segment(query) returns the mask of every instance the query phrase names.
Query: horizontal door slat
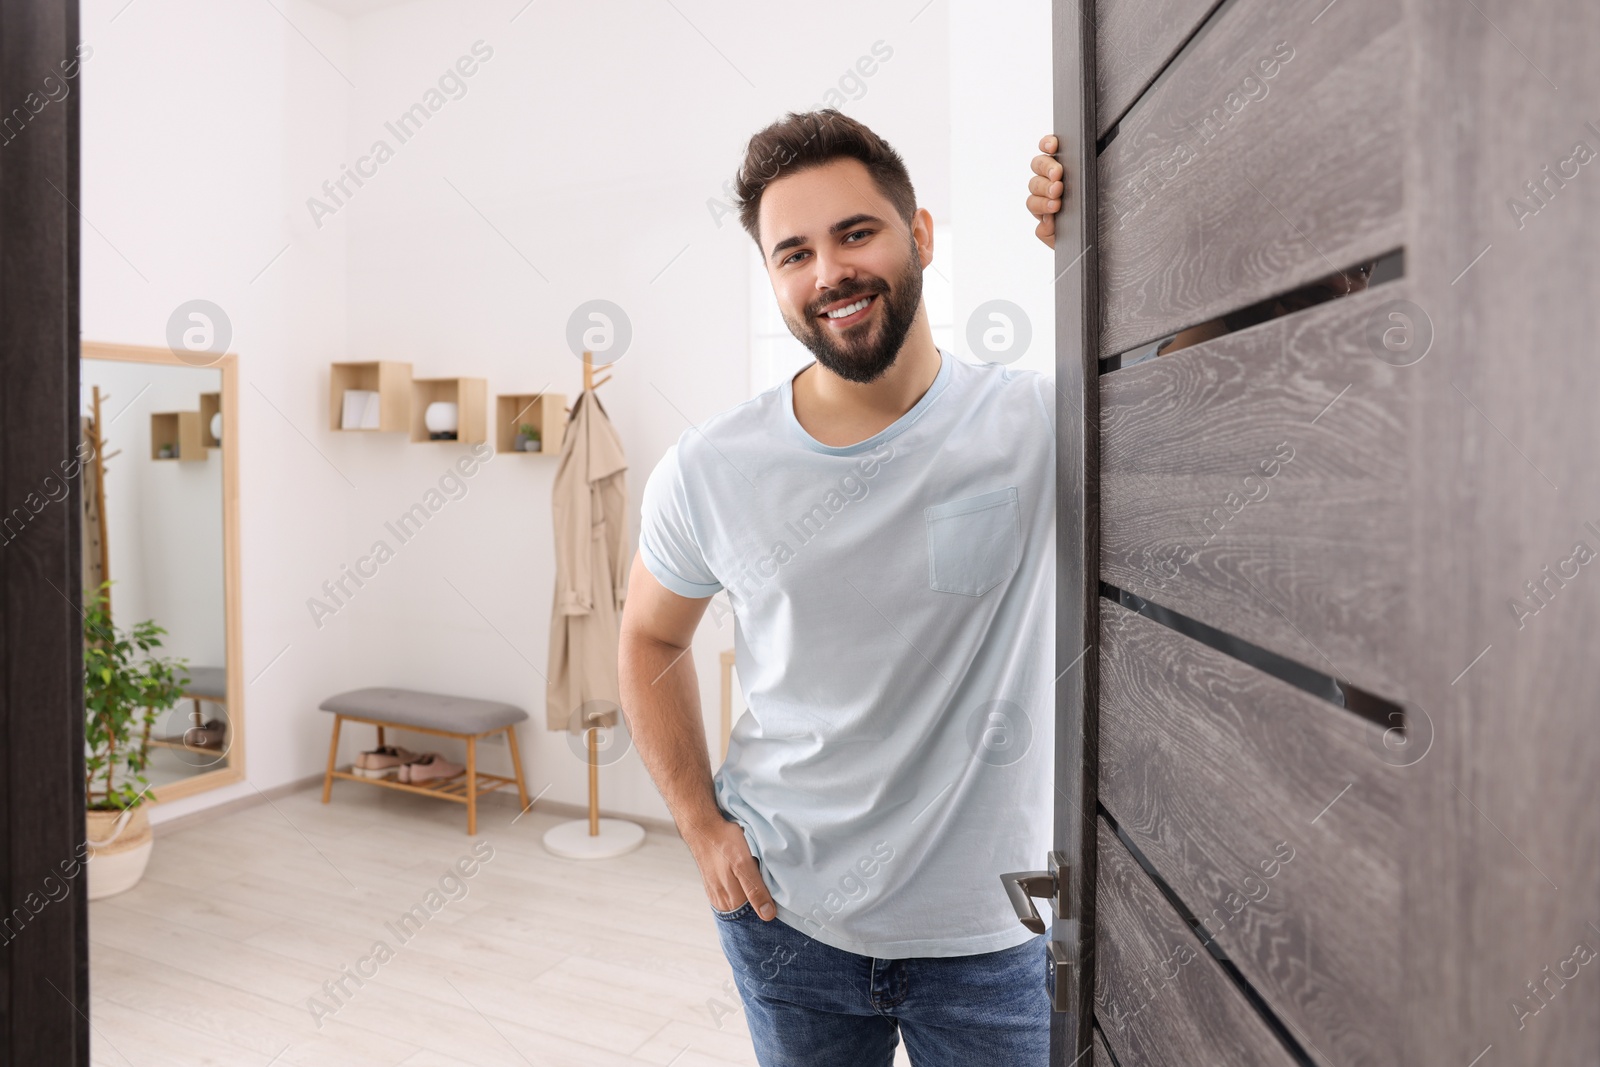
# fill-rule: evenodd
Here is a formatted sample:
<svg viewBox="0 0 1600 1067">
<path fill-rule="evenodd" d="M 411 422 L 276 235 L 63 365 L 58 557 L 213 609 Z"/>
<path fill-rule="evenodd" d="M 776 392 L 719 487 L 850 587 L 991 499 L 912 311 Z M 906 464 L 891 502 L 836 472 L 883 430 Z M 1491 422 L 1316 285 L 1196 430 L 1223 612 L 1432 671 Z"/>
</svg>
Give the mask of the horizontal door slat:
<svg viewBox="0 0 1600 1067">
<path fill-rule="evenodd" d="M 1104 0 L 1094 6 L 1097 95 L 1097 136 L 1103 136 L 1137 99 L 1205 19 L 1218 0 Z"/>
<path fill-rule="evenodd" d="M 1293 1058 L 1236 988 L 1116 837 L 1104 819 L 1098 820 L 1098 867 L 1096 891 L 1096 1014 L 1108 1045 L 1120 1064 L 1130 1067 L 1189 1067 L 1198 1064 L 1227 1064 L 1231 1067 L 1292 1067 Z"/>
<path fill-rule="evenodd" d="M 1101 376 L 1101 580 L 1397 702 L 1407 605 L 1403 593 L 1410 539 L 1407 499 L 1407 370 L 1374 357 L 1368 331 L 1385 327 L 1408 290 L 1402 280 Z"/>
<path fill-rule="evenodd" d="M 1114 603 L 1101 607 L 1099 744 L 1101 803 L 1236 966 L 1320 1062 L 1333 1067 L 1398 1063 L 1400 851 L 1399 778 L 1403 770 L 1385 760 L 1383 729 Z"/>
<path fill-rule="evenodd" d="M 1400 7 L 1387 0 L 1340 0 L 1310 25 L 1303 7 L 1270 0 L 1238 0 L 1219 11 L 1187 50 L 1122 120 L 1118 134 L 1099 158 L 1100 219 L 1098 261 L 1102 289 L 1101 356 L 1113 355 L 1339 271 L 1402 245 L 1402 86 L 1407 57 Z"/>
</svg>

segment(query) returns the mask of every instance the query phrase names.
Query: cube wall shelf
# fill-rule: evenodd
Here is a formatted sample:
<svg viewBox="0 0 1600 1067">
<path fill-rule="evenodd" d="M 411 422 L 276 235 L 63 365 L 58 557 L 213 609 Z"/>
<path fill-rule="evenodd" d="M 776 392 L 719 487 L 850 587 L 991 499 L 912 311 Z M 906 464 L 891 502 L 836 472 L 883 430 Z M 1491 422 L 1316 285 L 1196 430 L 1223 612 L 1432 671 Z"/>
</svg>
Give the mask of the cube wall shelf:
<svg viewBox="0 0 1600 1067">
<path fill-rule="evenodd" d="M 211 423 L 214 416 L 221 412 L 221 392 L 200 393 L 200 410 L 199 410 L 202 445 L 207 448 L 217 448 L 221 446 L 220 440 L 211 433 Z"/>
<path fill-rule="evenodd" d="M 530 425 L 540 432 L 541 446 L 538 451 L 524 454 L 559 456 L 562 450 L 567 419 L 565 394 L 547 393 L 538 394 L 499 394 L 496 403 L 496 452 L 517 452 L 516 444 L 517 432 L 521 425 Z"/>
<path fill-rule="evenodd" d="M 336 431 L 343 430 L 342 419 L 345 390 L 360 390 L 376 392 L 379 397 L 379 425 L 375 428 L 364 428 L 369 432 L 408 432 L 412 426 L 412 369 L 410 363 L 398 361 L 369 361 L 365 362 L 334 362 L 331 368 L 330 401 L 330 428 Z M 357 428 L 351 428 L 350 432 L 362 432 Z"/>
<path fill-rule="evenodd" d="M 153 460 L 172 459 L 184 461 L 206 460 L 208 454 L 202 441 L 201 428 L 201 414 L 198 410 L 177 412 L 159 412 L 151 414 L 151 456 Z M 163 457 L 160 453 L 163 445 L 173 446 L 174 455 Z"/>
<path fill-rule="evenodd" d="M 432 440 L 425 422 L 425 415 L 428 405 L 437 401 L 453 402 L 457 404 L 458 418 L 457 436 L 451 440 L 463 443 L 487 442 L 487 379 L 461 377 L 457 378 L 415 378 L 411 379 L 410 441 L 426 443 Z"/>
</svg>

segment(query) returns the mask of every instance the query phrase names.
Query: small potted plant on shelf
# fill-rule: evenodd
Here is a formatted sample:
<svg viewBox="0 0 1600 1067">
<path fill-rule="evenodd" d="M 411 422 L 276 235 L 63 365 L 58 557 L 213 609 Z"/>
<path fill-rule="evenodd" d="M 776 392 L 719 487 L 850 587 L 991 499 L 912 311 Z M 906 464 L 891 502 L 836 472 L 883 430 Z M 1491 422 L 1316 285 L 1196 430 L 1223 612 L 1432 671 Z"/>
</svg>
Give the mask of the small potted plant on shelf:
<svg viewBox="0 0 1600 1067">
<path fill-rule="evenodd" d="M 536 452 L 541 451 L 541 437 L 539 429 L 530 424 L 523 424 L 519 427 L 515 445 L 517 451 Z"/>
<path fill-rule="evenodd" d="M 152 620 L 141 621 L 128 631 L 115 627 L 110 616 L 107 580 L 96 590 L 85 590 L 84 637 L 85 700 L 85 776 L 88 858 L 88 899 L 95 899 L 129 889 L 142 877 L 153 843 L 144 802 L 149 784 L 143 773 L 148 763 L 148 727 L 159 713 L 176 705 L 188 680 L 184 659 L 166 659 L 153 655 L 166 631 Z"/>
</svg>

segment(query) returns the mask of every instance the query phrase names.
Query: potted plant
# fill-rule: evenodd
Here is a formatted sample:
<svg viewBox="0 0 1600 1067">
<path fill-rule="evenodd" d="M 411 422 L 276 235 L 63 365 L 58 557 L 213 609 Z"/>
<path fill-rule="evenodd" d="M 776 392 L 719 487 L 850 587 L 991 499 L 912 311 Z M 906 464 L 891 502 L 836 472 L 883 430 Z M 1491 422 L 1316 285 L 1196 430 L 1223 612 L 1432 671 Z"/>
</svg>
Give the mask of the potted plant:
<svg viewBox="0 0 1600 1067">
<path fill-rule="evenodd" d="M 176 704 L 189 680 L 183 659 L 166 659 L 153 655 L 166 631 L 152 620 L 141 621 L 128 631 L 117 629 L 111 620 L 107 580 L 95 591 L 86 590 L 84 621 L 85 713 L 85 777 L 88 855 L 88 898 L 95 899 L 131 888 L 143 874 L 153 842 L 143 803 L 150 784 L 143 774 L 148 762 L 149 726 L 157 715 Z"/>
<path fill-rule="evenodd" d="M 534 452 L 541 451 L 540 434 L 539 429 L 530 424 L 523 424 L 519 426 L 516 441 L 516 450 Z"/>
</svg>

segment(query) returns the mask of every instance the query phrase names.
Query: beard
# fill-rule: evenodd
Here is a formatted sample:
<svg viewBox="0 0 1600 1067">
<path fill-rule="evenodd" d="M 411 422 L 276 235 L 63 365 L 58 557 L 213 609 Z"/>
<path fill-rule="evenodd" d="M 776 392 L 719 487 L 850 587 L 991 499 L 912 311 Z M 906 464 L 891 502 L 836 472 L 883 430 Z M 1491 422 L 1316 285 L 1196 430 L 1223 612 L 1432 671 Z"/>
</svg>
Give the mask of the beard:
<svg viewBox="0 0 1600 1067">
<path fill-rule="evenodd" d="M 922 277 L 916 246 L 912 243 L 906 266 L 892 284 L 878 277 L 852 278 L 809 304 L 800 320 L 785 311 L 783 317 L 792 334 L 810 350 L 819 364 L 847 381 L 865 384 L 878 380 L 895 361 L 921 305 Z M 822 307 L 870 294 L 879 306 L 869 319 L 842 331 L 835 331 L 820 318 Z"/>
</svg>

